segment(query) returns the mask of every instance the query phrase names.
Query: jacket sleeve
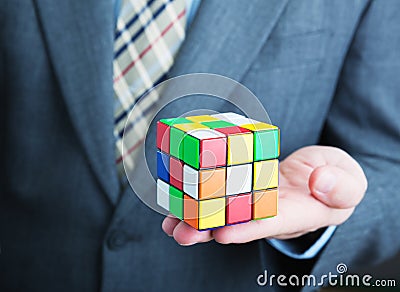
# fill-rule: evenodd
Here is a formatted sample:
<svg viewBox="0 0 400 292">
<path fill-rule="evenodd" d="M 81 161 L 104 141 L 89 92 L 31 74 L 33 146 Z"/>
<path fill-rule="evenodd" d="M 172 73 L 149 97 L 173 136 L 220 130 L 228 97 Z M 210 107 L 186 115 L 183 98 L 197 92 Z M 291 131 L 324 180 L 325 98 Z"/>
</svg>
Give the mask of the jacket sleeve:
<svg viewBox="0 0 400 292">
<path fill-rule="evenodd" d="M 274 239 L 267 239 L 267 242 L 282 253 L 289 257 L 296 259 L 311 259 L 317 256 L 319 252 L 323 249 L 333 235 L 336 229 L 336 226 L 329 226 L 329 227 L 321 229 L 311 233 L 302 236 L 298 238 L 284 240 Z"/>
<path fill-rule="evenodd" d="M 322 253 L 314 271 L 325 272 L 334 271 L 337 264 L 342 262 L 348 265 L 349 270 L 354 270 L 379 263 L 400 252 L 400 222 L 399 218 L 400 194 L 400 17 L 400 1 L 392 1 L 371 1 L 360 22 L 345 60 L 328 116 L 322 138 L 324 144 L 336 146 L 346 151 L 359 162 L 366 174 L 369 184 L 365 197 L 348 221 L 338 227 L 333 236 Z"/>
<path fill-rule="evenodd" d="M 335 271 L 337 262 L 347 263 L 355 268 L 380 262 L 397 253 L 400 248 L 400 222 L 398 214 L 400 206 L 400 17 L 400 1 L 371 1 L 360 22 L 345 60 L 321 139 L 322 144 L 336 146 L 346 151 L 359 162 L 367 175 L 369 186 L 364 199 L 347 222 L 337 228 L 331 227 L 313 237 L 313 241 L 305 240 L 310 235 L 291 241 L 269 240 L 270 244 L 288 256 L 299 259 L 313 258 L 326 244 L 328 248 L 318 264 L 325 265 L 326 271 Z"/>
</svg>

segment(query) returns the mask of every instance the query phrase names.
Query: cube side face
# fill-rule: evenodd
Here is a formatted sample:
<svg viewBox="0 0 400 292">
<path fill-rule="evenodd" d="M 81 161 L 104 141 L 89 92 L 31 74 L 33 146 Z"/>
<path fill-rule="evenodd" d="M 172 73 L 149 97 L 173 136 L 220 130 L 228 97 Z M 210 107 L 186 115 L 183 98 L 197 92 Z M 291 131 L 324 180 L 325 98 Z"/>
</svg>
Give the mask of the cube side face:
<svg viewBox="0 0 400 292">
<path fill-rule="evenodd" d="M 253 135 L 251 133 L 247 134 L 229 135 L 228 138 L 227 164 L 230 165 L 249 163 L 253 162 Z"/>
<path fill-rule="evenodd" d="M 196 229 L 199 229 L 199 202 L 191 197 L 185 194 L 184 197 L 184 222 L 185 222 L 191 226 Z"/>
<path fill-rule="evenodd" d="M 183 192 L 179 190 L 172 186 L 170 186 L 169 189 L 170 198 L 169 203 L 169 211 L 178 218 L 182 220 L 183 220 Z"/>
<path fill-rule="evenodd" d="M 179 160 L 171 156 L 170 159 L 170 184 L 178 189 L 182 191 L 183 189 L 183 163 Z"/>
<path fill-rule="evenodd" d="M 169 166 L 170 162 L 169 160 L 169 156 L 162 152 L 158 151 L 157 154 L 157 174 L 158 178 L 159 178 L 168 183 L 169 183 L 169 177 L 170 179 L 169 172 Z"/>
<path fill-rule="evenodd" d="M 230 196 L 226 197 L 227 202 L 226 211 L 226 222 L 228 225 L 245 222 L 252 220 L 252 196 L 251 192 L 246 194 L 242 194 Z"/>
<path fill-rule="evenodd" d="M 200 141 L 196 138 L 190 135 L 185 135 L 184 139 L 183 140 L 183 161 L 194 168 L 199 169 L 199 165 L 200 145 Z"/>
<path fill-rule="evenodd" d="M 225 198 L 220 198 L 204 200 L 199 200 L 199 229 L 203 230 L 208 229 L 224 226 L 225 224 Z"/>
<path fill-rule="evenodd" d="M 157 181 L 157 204 L 162 207 L 166 210 L 169 211 L 169 185 L 161 180 L 159 178 Z"/>
<path fill-rule="evenodd" d="M 279 129 L 276 129 L 268 131 L 259 131 L 254 133 L 254 160 L 257 161 L 273 159 L 279 157 L 280 151 L 280 134 Z"/>
<path fill-rule="evenodd" d="M 271 190 L 255 191 L 253 194 L 253 220 L 257 220 L 276 216 L 278 211 L 278 189 L 273 189 Z"/>
<path fill-rule="evenodd" d="M 182 143 L 186 133 L 181 130 L 171 126 L 170 131 L 170 154 L 175 157 L 181 160 L 183 160 L 183 153 L 184 155 L 183 148 L 183 143 Z"/>
<path fill-rule="evenodd" d="M 158 121 L 157 124 L 157 129 L 156 140 L 157 148 L 161 150 L 166 153 L 169 153 L 169 143 L 170 129 L 168 125 L 163 123 L 160 121 Z"/>
<path fill-rule="evenodd" d="M 183 191 L 190 196 L 195 199 L 198 200 L 199 196 L 198 192 L 199 176 L 199 171 L 190 167 L 191 166 L 185 165 L 184 164 L 183 171 Z"/>
<path fill-rule="evenodd" d="M 252 179 L 253 175 L 252 173 L 253 169 L 252 164 L 246 164 L 242 165 L 238 165 L 232 166 L 227 167 L 226 184 L 226 196 L 245 193 L 251 192 L 252 186 Z"/>
<path fill-rule="evenodd" d="M 226 139 L 225 135 L 219 132 L 212 129 L 197 129 L 199 130 L 190 131 L 189 134 L 190 138 L 193 146 L 189 148 L 185 146 L 185 155 L 197 155 L 191 159 L 196 163 L 192 164 L 188 163 L 189 164 L 197 169 L 200 168 L 214 168 L 220 166 L 224 166 L 226 163 Z"/>
<path fill-rule="evenodd" d="M 225 196 L 226 171 L 226 168 L 222 167 L 222 168 L 213 169 L 209 170 L 199 170 L 199 176 L 198 197 L 200 200 L 207 199 L 216 198 Z"/>
<path fill-rule="evenodd" d="M 201 141 L 200 154 L 200 168 L 210 168 L 221 167 L 226 165 L 227 142 L 227 138 L 217 138 L 215 139 L 207 139 Z"/>
<path fill-rule="evenodd" d="M 253 187 L 254 190 L 258 190 L 269 189 L 278 187 L 279 177 L 279 161 L 276 159 L 272 160 L 267 160 L 256 162 L 254 164 Z"/>
</svg>

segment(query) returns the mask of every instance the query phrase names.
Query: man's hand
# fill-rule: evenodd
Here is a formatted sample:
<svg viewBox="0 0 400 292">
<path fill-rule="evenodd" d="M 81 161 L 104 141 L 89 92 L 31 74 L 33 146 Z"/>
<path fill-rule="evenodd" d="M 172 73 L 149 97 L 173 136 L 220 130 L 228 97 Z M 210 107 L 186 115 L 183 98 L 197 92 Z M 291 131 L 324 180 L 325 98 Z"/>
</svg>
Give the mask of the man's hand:
<svg viewBox="0 0 400 292">
<path fill-rule="evenodd" d="M 175 217 L 166 217 L 162 225 L 164 232 L 173 237 L 180 245 L 190 245 L 215 239 L 219 243 L 227 244 L 232 243 L 243 243 L 263 238 L 271 238 L 284 239 L 293 238 L 329 225 L 338 225 L 347 220 L 363 197 L 367 187 L 367 181 L 362 169 L 354 159 L 343 151 L 337 148 L 321 146 L 309 146 L 296 151 L 280 163 L 278 216 L 263 220 L 252 221 L 242 224 L 227 226 L 213 230 L 198 231 Z"/>
</svg>

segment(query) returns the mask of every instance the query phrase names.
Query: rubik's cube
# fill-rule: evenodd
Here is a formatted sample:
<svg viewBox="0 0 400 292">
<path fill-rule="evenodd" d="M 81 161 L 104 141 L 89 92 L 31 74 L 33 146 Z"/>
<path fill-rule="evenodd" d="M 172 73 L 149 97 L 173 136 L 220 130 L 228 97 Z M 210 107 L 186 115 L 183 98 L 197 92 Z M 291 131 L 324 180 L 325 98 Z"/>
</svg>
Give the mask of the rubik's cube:
<svg viewBox="0 0 400 292">
<path fill-rule="evenodd" d="M 276 216 L 277 212 L 278 190 L 278 159 L 280 151 L 280 138 L 279 127 L 256 121 L 234 113 L 223 113 L 219 114 L 163 119 L 157 122 L 157 204 L 198 230 L 208 229 Z"/>
</svg>

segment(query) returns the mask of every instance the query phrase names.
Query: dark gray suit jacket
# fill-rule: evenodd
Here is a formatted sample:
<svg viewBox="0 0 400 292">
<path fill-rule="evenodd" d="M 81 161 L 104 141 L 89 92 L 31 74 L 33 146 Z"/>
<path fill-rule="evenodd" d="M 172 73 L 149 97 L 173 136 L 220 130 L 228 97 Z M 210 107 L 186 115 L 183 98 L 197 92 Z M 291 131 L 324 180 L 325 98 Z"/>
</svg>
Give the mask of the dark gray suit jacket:
<svg viewBox="0 0 400 292">
<path fill-rule="evenodd" d="M 173 68 L 169 76 L 193 72 L 208 72 L 222 74 L 241 82 L 251 89 L 268 110 L 272 121 L 282 129 L 282 157 L 303 146 L 320 143 L 337 146 L 349 152 L 362 165 L 369 179 L 369 188 L 365 198 L 350 219 L 337 229 L 333 237 L 317 258 L 309 261 L 299 261 L 287 258 L 262 241 L 247 244 L 226 246 L 210 243 L 188 248 L 181 247 L 162 233 L 160 225 L 163 218 L 143 205 L 129 189 L 122 193 L 118 182 L 114 160 L 112 64 L 113 52 L 113 9 L 111 0 L 60 1 L 46 0 L 4 0 L 0 6 L 1 94 L 0 259 L 0 291 L 105 291 L 164 290 L 184 291 L 217 290 L 221 291 L 257 289 L 256 276 L 266 269 L 271 273 L 313 273 L 317 275 L 335 271 L 337 262 L 345 262 L 352 272 L 362 266 L 375 264 L 391 256 L 400 249 L 400 227 L 398 218 L 400 179 L 400 37 L 400 1 L 338 1 L 292 1 L 280 0 L 258 1 L 203 1 Z M 175 107 L 174 117 L 190 108 L 204 107 L 204 101 L 195 99 Z M 221 104 L 208 103 L 212 109 L 221 110 Z"/>
</svg>

